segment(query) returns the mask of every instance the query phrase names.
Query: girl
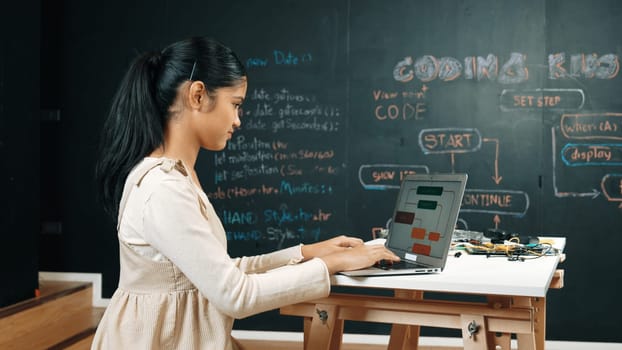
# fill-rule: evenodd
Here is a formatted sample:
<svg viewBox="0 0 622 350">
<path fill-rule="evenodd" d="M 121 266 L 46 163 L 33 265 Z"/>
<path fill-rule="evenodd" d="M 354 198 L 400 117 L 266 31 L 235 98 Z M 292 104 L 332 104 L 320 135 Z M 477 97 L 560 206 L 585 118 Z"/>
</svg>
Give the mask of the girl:
<svg viewBox="0 0 622 350">
<path fill-rule="evenodd" d="M 225 231 L 217 215 L 201 187 L 194 167 L 200 148 L 216 151 L 223 149 L 241 123 L 238 112 L 247 92 L 247 79 L 244 67 L 230 49 L 211 39 L 201 37 L 176 42 L 159 52 L 144 53 L 132 63 L 115 96 L 104 129 L 96 176 L 105 207 L 116 219 L 120 251 L 120 281 L 94 337 L 91 349 L 239 349 L 231 335 L 233 320 L 290 304 L 327 296 L 330 290 L 329 275 L 341 271 L 367 267 L 382 259 L 396 261 L 400 259 L 382 246 L 367 246 L 359 239 L 343 236 L 310 245 L 300 245 L 268 254 L 252 257 L 232 258 L 228 255 Z"/>
</svg>

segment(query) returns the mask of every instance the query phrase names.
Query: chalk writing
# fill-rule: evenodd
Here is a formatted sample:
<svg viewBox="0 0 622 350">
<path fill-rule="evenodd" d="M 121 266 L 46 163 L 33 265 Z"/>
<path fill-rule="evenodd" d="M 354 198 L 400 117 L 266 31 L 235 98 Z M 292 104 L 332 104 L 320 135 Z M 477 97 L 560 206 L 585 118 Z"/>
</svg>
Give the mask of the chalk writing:
<svg viewBox="0 0 622 350">
<path fill-rule="evenodd" d="M 251 211 L 247 211 L 243 212 L 223 210 L 220 216 L 222 223 L 226 225 L 231 224 L 252 225 L 257 223 L 258 221 L 257 217 L 255 213 Z"/>
<path fill-rule="evenodd" d="M 231 169 L 219 169 L 214 172 L 214 183 L 218 184 L 225 181 L 229 181 L 246 180 L 252 177 L 261 176 L 278 175 L 282 172 L 278 166 L 274 166 L 266 165 L 262 163 L 256 166 L 251 166 L 245 163 L 241 168 Z"/>
<path fill-rule="evenodd" d="M 267 227 L 266 232 L 266 239 L 272 241 L 276 241 L 280 242 L 279 247 L 285 239 L 293 240 L 294 239 L 299 239 L 300 234 L 293 230 L 287 227 L 283 228 L 277 227 Z"/>
<path fill-rule="evenodd" d="M 462 61 L 453 57 L 438 57 L 431 55 L 423 55 L 415 60 L 411 55 L 397 61 L 392 71 L 393 79 L 399 82 L 406 83 L 416 78 L 422 82 L 429 82 L 435 80 L 450 82 L 462 77 L 467 80 L 484 81 L 496 81 L 502 84 L 518 84 L 529 80 L 529 73 L 526 55 L 519 52 L 512 52 L 507 60 L 500 66 L 498 56 L 491 53 L 486 56 L 467 56 Z M 588 79 L 612 79 L 616 77 L 619 71 L 620 65 L 618 56 L 612 53 L 603 55 L 579 53 L 570 54 L 570 63 L 566 63 L 566 53 L 555 53 L 548 55 L 548 63 L 549 79 L 579 78 Z"/>
<path fill-rule="evenodd" d="M 322 231 L 321 227 L 317 227 L 313 226 L 309 227 L 305 226 L 299 226 L 295 228 L 283 227 L 279 227 L 267 226 L 264 231 L 253 229 L 255 230 L 227 230 L 226 233 L 227 240 L 232 241 L 257 241 L 261 240 L 276 241 L 278 242 L 277 248 L 283 248 L 283 242 L 286 240 L 303 241 L 315 242 L 319 240 Z"/>
<path fill-rule="evenodd" d="M 274 152 L 274 160 L 307 160 L 305 159 L 323 160 L 332 159 L 335 155 L 334 150 L 316 150 L 302 149 L 295 152 L 291 152 L 287 153 L 283 152 Z"/>
<path fill-rule="evenodd" d="M 373 93 L 374 100 L 378 101 L 379 100 L 387 100 L 394 99 L 400 95 L 399 92 L 395 91 L 391 91 L 389 92 L 381 90 L 373 90 L 372 95 Z"/>
<path fill-rule="evenodd" d="M 580 198 L 596 198 L 600 195 L 600 191 L 599 191 L 594 188 L 590 190 L 576 191 L 560 190 L 558 183 L 557 167 L 558 159 L 559 155 L 557 151 L 556 129 L 559 129 L 559 126 L 555 126 L 551 128 L 552 152 L 552 164 L 553 168 L 552 175 L 554 194 L 557 198 L 571 198 L 575 197 Z"/>
<path fill-rule="evenodd" d="M 271 226 L 266 228 L 266 234 L 264 238 L 270 241 L 278 241 L 277 248 L 283 248 L 283 243 L 287 238 L 287 240 L 302 241 L 308 241 L 315 242 L 320 240 L 321 231 L 322 231 L 321 227 L 313 226 L 310 227 L 301 225 L 295 228 L 283 227 L 273 227 Z"/>
<path fill-rule="evenodd" d="M 256 162 L 262 162 L 272 160 L 274 159 L 274 154 L 270 152 L 266 152 L 261 150 L 251 153 L 245 151 L 238 153 L 234 155 L 228 155 L 228 157 L 226 153 L 222 153 L 222 157 L 226 157 L 227 162 L 230 164 L 234 164 Z"/>
<path fill-rule="evenodd" d="M 264 233 L 260 230 L 242 230 L 244 229 L 226 231 L 227 240 L 240 241 L 247 241 L 251 240 L 256 241 L 260 240 L 277 241 L 278 243 L 277 248 L 283 248 L 283 243 L 285 240 L 304 241 L 309 241 L 314 242 L 319 240 L 322 229 L 317 226 L 311 226 L 299 225 L 295 227 L 278 227 L 270 226 L 266 227 Z"/>
<path fill-rule="evenodd" d="M 413 104 L 407 102 L 402 104 L 398 104 L 380 105 L 376 106 L 374 113 L 376 118 L 381 121 L 388 120 L 419 120 L 423 119 L 422 115 L 426 110 L 426 104 L 422 102 L 417 103 Z"/>
<path fill-rule="evenodd" d="M 561 151 L 562 161 L 568 166 L 617 166 L 622 165 L 622 144 L 567 144 Z"/>
<path fill-rule="evenodd" d="M 272 96 L 272 100 L 276 103 L 285 102 L 296 102 L 300 103 L 305 102 L 315 102 L 317 98 L 313 95 L 308 95 L 293 93 L 287 88 L 283 88 L 273 92 L 271 95 L 265 95 L 268 96 Z"/>
<path fill-rule="evenodd" d="M 313 169 L 314 171 L 318 173 L 323 174 L 337 175 L 339 172 L 340 171 L 339 168 L 331 165 L 325 166 L 315 165 Z"/>
<path fill-rule="evenodd" d="M 600 57 L 596 54 L 575 54 L 571 55 L 570 65 L 567 69 L 563 66 L 566 61 L 566 53 L 557 53 L 548 55 L 549 71 L 549 79 L 574 78 L 583 78 L 590 79 L 594 78 L 601 79 L 612 79 L 617 76 L 620 67 L 618 56 L 614 54 L 606 54 Z"/>
<path fill-rule="evenodd" d="M 277 133 L 286 130 L 303 131 L 305 130 L 310 131 L 321 132 L 334 133 L 340 131 L 340 122 L 336 121 L 320 121 L 317 117 L 313 117 L 310 121 L 296 121 L 292 119 L 283 119 L 276 121 L 272 122 L 270 129 L 273 133 Z"/>
<path fill-rule="evenodd" d="M 427 108 L 426 104 L 423 100 L 426 96 L 427 87 L 424 83 L 419 90 L 393 90 L 389 91 L 381 89 L 376 89 L 372 90 L 372 94 L 374 101 L 378 101 L 383 102 L 376 105 L 374 109 L 374 114 L 377 120 L 383 121 L 404 120 L 422 120 Z M 382 101 L 387 101 L 386 103 Z"/>
<path fill-rule="evenodd" d="M 273 149 L 273 144 L 269 141 L 267 141 L 254 137 L 249 140 L 248 141 L 245 135 L 240 135 L 235 137 L 227 143 L 226 149 L 230 151 L 260 150 L 268 150 Z"/>
<path fill-rule="evenodd" d="M 602 113 L 600 114 L 563 114 L 558 128 L 567 139 L 591 140 L 600 139 L 622 140 L 622 113 Z M 622 144 L 618 143 L 568 143 L 560 151 L 562 162 L 569 167 L 595 167 L 618 166 L 622 165 Z M 556 169 L 556 141 L 555 128 L 552 128 L 553 160 L 553 183 L 555 196 L 560 198 L 569 197 L 589 197 L 593 199 L 599 196 L 601 192 L 594 188 L 590 191 L 562 191 L 558 189 Z M 617 196 L 613 184 L 617 178 L 608 174 L 601 179 L 601 186 L 602 192 L 608 201 L 617 201 Z"/>
<path fill-rule="evenodd" d="M 257 230 L 252 230 L 250 231 L 226 231 L 226 234 L 227 240 L 234 241 L 246 241 L 251 240 L 255 241 L 257 240 L 261 240 L 264 236 L 261 231 Z"/>
<path fill-rule="evenodd" d="M 208 196 L 214 203 L 227 230 L 227 239 L 231 241 L 263 241 L 271 249 L 302 242 L 318 241 L 322 234 L 329 235 L 331 226 L 343 219 L 343 207 L 335 199 L 342 180 L 339 176 L 345 167 L 341 150 L 344 119 L 343 107 L 332 102 L 322 101 L 322 92 L 306 84 L 297 89 L 285 83 L 278 86 L 259 86 L 255 84 L 248 91 L 244 106 L 240 113 L 241 128 L 229 142 L 224 150 L 213 154 L 213 183 Z M 269 50 L 264 54 L 251 55 L 245 62 L 248 69 L 271 69 L 289 72 L 317 66 L 319 62 L 312 52 L 285 47 Z M 324 96 L 333 97 L 329 91 Z"/>
<path fill-rule="evenodd" d="M 605 139 L 622 140 L 622 113 L 604 113 L 602 114 L 563 114 L 560 122 L 562 134 L 567 138 L 572 139 Z"/>
<path fill-rule="evenodd" d="M 583 108 L 585 101 L 585 95 L 581 89 L 528 89 L 522 90 L 504 89 L 501 94 L 500 99 L 500 106 L 501 110 L 506 111 L 524 110 L 528 111 L 533 110 L 574 110 Z"/>
<path fill-rule="evenodd" d="M 263 212 L 263 223 L 282 225 L 286 223 L 303 222 L 307 222 L 311 221 L 322 222 L 328 221 L 331 217 L 333 213 L 327 212 L 320 208 L 310 211 L 305 210 L 302 208 L 298 208 L 290 210 L 286 204 L 282 204 L 279 209 L 265 209 Z"/>
<path fill-rule="evenodd" d="M 504 84 L 516 84 L 521 83 L 528 80 L 529 76 L 528 70 L 526 66 L 526 55 L 519 53 L 512 53 L 510 57 L 506 63 L 502 66 L 501 71 L 498 78 L 498 82 Z"/>
<path fill-rule="evenodd" d="M 233 165 L 244 163 L 253 163 L 271 161 L 304 160 L 318 160 L 320 161 L 329 160 L 335 157 L 335 151 L 331 149 L 325 150 L 299 149 L 301 150 L 293 150 L 290 152 L 276 152 L 259 150 L 254 152 L 249 152 L 245 151 L 239 152 L 231 152 L 223 151 L 214 155 L 214 164 L 217 166 L 222 166 L 226 164 Z"/>
<path fill-rule="evenodd" d="M 280 192 L 291 195 L 300 194 L 333 194 L 333 189 L 332 185 L 319 184 L 315 184 L 310 182 L 304 182 L 300 184 L 294 184 L 291 182 L 286 180 L 282 180 L 280 184 Z"/>
<path fill-rule="evenodd" d="M 274 63 L 277 65 L 297 65 L 301 63 L 308 62 L 312 62 L 312 56 L 310 53 L 306 53 L 300 56 L 294 54 L 290 51 L 285 52 L 278 50 L 274 50 L 273 53 Z"/>
<path fill-rule="evenodd" d="M 500 143 L 498 139 L 490 138 L 485 138 L 484 137 L 483 142 L 492 143 L 496 144 L 495 145 L 495 153 L 494 168 L 495 174 L 491 177 L 496 184 L 499 185 L 503 177 L 499 175 L 499 143 Z M 453 164 L 452 167 L 453 169 Z"/>
<path fill-rule="evenodd" d="M 250 68 L 253 67 L 266 67 L 268 64 L 268 60 L 264 58 L 250 58 L 246 60 L 246 66 Z"/>
<path fill-rule="evenodd" d="M 501 215 L 509 215 L 521 217 L 525 215 L 529 207 L 529 199 L 528 194 L 522 191 L 506 190 L 467 189 L 464 194 L 460 212 L 467 212 L 490 213 Z"/>
<path fill-rule="evenodd" d="M 257 177 L 267 177 L 275 175 L 282 177 L 299 177 L 311 174 L 337 175 L 340 168 L 331 162 L 338 162 L 338 155 L 330 143 L 324 143 L 321 148 L 309 148 L 304 140 L 291 141 L 258 134 L 251 136 L 244 132 L 236 135 L 228 144 L 226 149 L 222 152 L 214 154 L 214 185 L 223 185 L 228 182 L 238 182 Z M 249 101 L 257 101 L 258 108 L 247 110 L 244 123 L 259 119 L 264 121 L 256 125 L 266 129 L 270 128 L 273 133 L 279 133 L 284 129 L 292 131 L 314 131 L 337 132 L 339 128 L 340 116 L 338 108 L 319 106 L 315 96 L 307 94 L 299 94 L 285 88 L 273 89 L 259 88 L 250 93 Z M 233 191 L 238 196 L 264 195 L 266 191 L 250 189 L 246 191 Z M 295 116 L 285 119 L 285 114 Z M 217 192 L 218 199 L 223 196 Z M 325 193 L 331 190 L 324 188 Z M 301 148 L 298 144 L 306 144 Z M 232 195 L 225 194 L 229 199 Z"/>
<path fill-rule="evenodd" d="M 219 167 L 214 172 L 214 184 L 218 185 L 224 182 L 233 181 L 246 180 L 250 178 L 260 176 L 281 175 L 282 177 L 293 176 L 302 176 L 306 171 L 334 175 L 338 174 L 339 168 L 330 164 L 322 165 L 318 165 L 316 161 L 330 161 L 335 155 L 335 150 L 317 151 L 304 149 L 290 153 L 269 153 L 261 151 L 254 153 L 242 152 L 235 155 L 228 155 L 223 152 L 214 157 L 214 164 Z M 230 165 L 225 168 L 219 168 L 225 165 Z M 303 165 L 306 161 L 310 166 Z"/>
<path fill-rule="evenodd" d="M 274 49 L 270 55 L 261 57 L 250 57 L 245 62 L 246 68 L 267 68 L 271 63 L 275 66 L 299 66 L 313 62 L 313 55 L 309 52 L 298 53 L 288 50 Z"/>
<path fill-rule="evenodd" d="M 376 190 L 399 189 L 402 181 L 407 174 L 415 174 L 419 173 L 424 174 L 430 173 L 428 167 L 424 165 L 410 165 L 388 164 L 375 164 L 371 165 L 361 165 L 359 168 L 358 175 L 360 184 L 367 190 Z"/>
<path fill-rule="evenodd" d="M 296 93 L 291 91 L 287 88 L 283 88 L 271 89 L 267 90 L 266 88 L 256 88 L 250 92 L 249 97 L 249 101 L 265 101 L 277 104 L 281 102 L 301 103 L 306 102 L 316 102 L 316 97 L 313 95 L 308 95 Z"/>
<path fill-rule="evenodd" d="M 602 178 L 601 182 L 601 186 L 602 192 L 606 198 L 610 201 L 615 201 L 622 202 L 622 174 L 611 173 L 613 174 L 607 174 Z"/>
<path fill-rule="evenodd" d="M 341 109 L 335 106 L 319 103 L 315 95 L 311 94 L 302 94 L 294 92 L 286 88 L 271 89 L 257 88 L 249 93 L 248 106 L 244 112 L 244 128 L 250 130 L 271 130 L 274 134 L 286 130 L 328 132 L 336 132 L 340 130 Z"/>
<path fill-rule="evenodd" d="M 303 174 L 303 170 L 298 167 L 294 164 L 288 164 L 284 165 L 280 165 L 280 172 L 281 176 L 285 177 L 286 176 L 302 176 Z"/>
<path fill-rule="evenodd" d="M 238 186 L 226 187 L 217 186 L 215 190 L 212 192 L 207 193 L 209 198 L 215 200 L 229 199 L 240 198 L 244 198 L 254 196 L 258 196 L 275 195 L 279 194 L 279 189 L 268 185 L 263 184 L 256 187 L 242 187 Z"/>
<path fill-rule="evenodd" d="M 274 134 L 285 130 L 327 132 L 331 133 L 340 131 L 342 113 L 340 108 L 318 102 L 316 96 L 312 94 L 303 94 L 294 92 L 287 88 L 268 89 L 264 88 L 257 88 L 249 92 L 248 105 L 244 111 L 243 128 L 250 130 L 271 130 Z"/>
<path fill-rule="evenodd" d="M 481 135 L 477 129 L 465 128 L 437 128 L 433 129 L 422 129 L 419 134 L 419 145 L 421 149 L 425 154 L 437 153 L 460 153 L 473 152 L 477 150 L 481 147 Z"/>
<path fill-rule="evenodd" d="M 286 104 L 284 108 L 279 108 L 278 115 L 280 118 L 293 116 L 294 117 L 314 117 L 318 116 L 331 117 L 340 117 L 340 111 L 338 108 L 316 105 L 312 107 L 308 108 L 298 108 L 290 104 Z"/>
<path fill-rule="evenodd" d="M 414 61 L 410 55 L 397 62 L 393 70 L 393 78 L 399 82 L 406 83 L 411 81 L 415 78 L 423 82 L 429 82 L 438 79 L 445 82 L 453 81 L 463 75 L 465 79 L 471 80 L 474 79 L 479 81 L 485 78 L 489 80 L 496 80 L 500 83 L 505 84 L 514 84 L 523 82 L 527 80 L 529 76 L 526 64 L 526 56 L 520 53 L 511 53 L 510 57 L 502 66 L 500 70 L 498 68 L 498 58 L 490 53 L 486 58 L 470 56 L 464 59 L 464 69 L 462 64 L 458 59 L 451 57 L 445 57 L 437 58 L 431 55 L 424 55 Z"/>
<path fill-rule="evenodd" d="M 475 79 L 479 81 L 484 79 L 493 80 L 498 76 L 498 58 L 490 53 L 486 58 L 479 56 L 477 57 L 473 56 L 465 57 L 464 74 L 466 79 Z"/>
</svg>

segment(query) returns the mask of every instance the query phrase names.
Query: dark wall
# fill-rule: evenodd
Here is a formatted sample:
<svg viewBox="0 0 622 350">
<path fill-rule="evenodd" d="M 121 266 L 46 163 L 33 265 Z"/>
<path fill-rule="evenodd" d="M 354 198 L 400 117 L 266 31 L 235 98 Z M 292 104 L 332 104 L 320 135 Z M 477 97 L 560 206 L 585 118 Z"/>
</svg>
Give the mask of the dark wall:
<svg viewBox="0 0 622 350">
<path fill-rule="evenodd" d="M 39 82 L 40 4 L 37 0 L 17 3 L 4 4 L 0 13 L 0 160 L 0 231 L 3 241 L 0 250 L 3 277 L 0 286 L 0 307 L 12 304 L 33 297 L 38 284 L 39 189 Z"/>
<path fill-rule="evenodd" d="M 54 237 L 62 254 L 49 254 L 44 265 L 59 270 L 104 273 L 104 297 L 112 295 L 118 279 L 117 243 L 113 226 L 96 202 L 92 178 L 97 137 L 110 99 L 130 60 L 140 51 L 154 49 L 190 35 L 212 35 L 232 47 L 248 67 L 250 83 L 240 130 L 224 152 L 201 152 L 196 170 L 227 228 L 231 255 L 254 254 L 346 233 L 368 239 L 372 228 L 387 225 L 400 177 L 409 172 L 467 172 L 469 179 L 458 226 L 481 231 L 493 227 L 511 232 L 532 235 L 560 235 L 568 237 L 565 289 L 549 291 L 548 339 L 622 341 L 614 326 L 621 308 L 610 302 L 621 283 L 619 274 L 607 274 L 608 268 L 616 265 L 615 255 L 604 253 L 620 244 L 622 157 L 621 80 L 619 73 L 621 8 L 616 1 L 571 1 L 533 0 L 509 3 L 493 1 L 317 1 L 307 4 L 282 0 L 237 3 L 200 2 L 183 6 L 167 1 L 133 3 L 114 1 L 99 5 L 65 0 L 60 14 L 57 56 L 61 57 L 57 81 L 58 97 L 49 103 L 61 111 L 61 122 L 47 136 L 57 140 L 56 180 L 62 209 L 57 215 L 63 231 Z M 272 312 L 236 322 L 241 329 L 301 329 L 301 324 Z M 386 326 L 356 326 L 349 331 L 386 332 Z"/>
</svg>

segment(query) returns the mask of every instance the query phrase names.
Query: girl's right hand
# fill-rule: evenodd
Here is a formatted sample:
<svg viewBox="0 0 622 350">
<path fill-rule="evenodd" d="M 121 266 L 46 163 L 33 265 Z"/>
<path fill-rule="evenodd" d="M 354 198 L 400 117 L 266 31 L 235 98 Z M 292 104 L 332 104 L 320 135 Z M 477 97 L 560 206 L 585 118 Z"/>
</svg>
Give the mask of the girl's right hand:
<svg viewBox="0 0 622 350">
<path fill-rule="evenodd" d="M 360 245 L 355 247 L 321 257 L 328 268 L 330 275 L 342 271 L 347 271 L 361 269 L 369 267 L 382 260 L 387 260 L 397 262 L 401 259 L 383 245 Z"/>
</svg>

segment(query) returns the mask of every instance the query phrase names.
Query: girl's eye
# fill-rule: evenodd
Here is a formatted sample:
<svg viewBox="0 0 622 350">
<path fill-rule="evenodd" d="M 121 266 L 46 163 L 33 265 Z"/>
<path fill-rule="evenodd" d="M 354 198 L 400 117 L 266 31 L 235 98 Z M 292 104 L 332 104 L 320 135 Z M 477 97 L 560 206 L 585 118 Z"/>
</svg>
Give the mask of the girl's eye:
<svg viewBox="0 0 622 350">
<path fill-rule="evenodd" d="M 237 110 L 238 117 L 242 118 L 243 112 L 242 107 L 241 109 L 242 104 L 234 104 L 234 108 L 236 112 Z"/>
</svg>

